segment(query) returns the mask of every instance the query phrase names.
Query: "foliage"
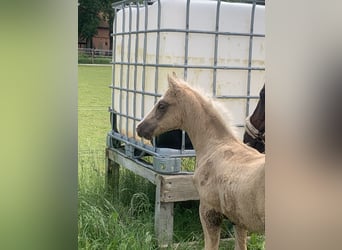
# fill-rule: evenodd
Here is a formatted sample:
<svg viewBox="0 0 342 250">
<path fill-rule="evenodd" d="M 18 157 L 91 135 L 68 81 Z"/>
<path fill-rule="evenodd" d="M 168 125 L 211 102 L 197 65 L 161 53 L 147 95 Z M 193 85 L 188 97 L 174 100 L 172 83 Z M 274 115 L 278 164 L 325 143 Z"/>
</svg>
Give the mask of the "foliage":
<svg viewBox="0 0 342 250">
<path fill-rule="evenodd" d="M 248 242 L 248 249 L 251 250 L 264 250 L 265 248 L 265 243 L 264 236 L 257 234 L 251 234 L 250 239 Z"/>
<path fill-rule="evenodd" d="M 78 15 L 78 35 L 80 39 L 85 39 L 89 43 L 92 37 L 97 34 L 97 27 L 99 26 L 101 19 L 107 21 L 109 25 L 110 30 L 112 30 L 112 25 L 114 17 L 114 11 L 112 8 L 112 3 L 118 1 L 112 0 L 79 0 Z M 87 44 L 89 48 L 91 45 Z"/>
<path fill-rule="evenodd" d="M 153 215 L 148 209 L 150 205 L 144 198 L 144 193 L 139 198 L 138 194 L 133 197 L 130 206 L 126 207 L 120 204 L 113 204 L 107 196 L 104 189 L 104 173 L 100 167 L 103 163 L 103 156 L 92 154 L 84 155 L 80 157 L 79 172 L 79 189 L 78 194 L 79 198 L 78 221 L 78 226 L 79 230 L 78 241 L 79 249 L 141 249 L 145 250 L 156 249 L 156 243 L 153 233 Z"/>
<path fill-rule="evenodd" d="M 100 22 L 99 12 L 101 11 L 101 5 L 99 0 L 79 0 L 78 15 L 78 35 L 80 39 L 84 39 L 88 42 L 93 36 L 97 34 L 97 28 Z"/>
</svg>

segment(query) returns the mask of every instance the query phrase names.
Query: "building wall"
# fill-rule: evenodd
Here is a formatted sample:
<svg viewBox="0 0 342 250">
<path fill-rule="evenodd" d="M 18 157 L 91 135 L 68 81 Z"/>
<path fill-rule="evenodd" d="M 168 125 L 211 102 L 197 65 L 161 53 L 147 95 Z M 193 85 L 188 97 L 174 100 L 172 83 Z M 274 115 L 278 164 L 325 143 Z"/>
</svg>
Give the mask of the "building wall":
<svg viewBox="0 0 342 250">
<path fill-rule="evenodd" d="M 78 43 L 78 47 L 81 48 L 92 48 L 97 49 L 110 50 L 110 38 L 111 40 L 108 21 L 104 18 L 103 18 L 101 12 L 99 15 L 101 18 L 100 23 L 97 29 L 97 34 L 93 37 L 91 42 L 91 46 L 87 45 L 86 41 L 84 40 L 79 39 Z"/>
<path fill-rule="evenodd" d="M 109 27 L 99 27 L 98 30 L 98 34 L 94 36 L 92 40 L 93 48 L 98 49 L 109 50 L 110 48 L 110 36 Z"/>
</svg>

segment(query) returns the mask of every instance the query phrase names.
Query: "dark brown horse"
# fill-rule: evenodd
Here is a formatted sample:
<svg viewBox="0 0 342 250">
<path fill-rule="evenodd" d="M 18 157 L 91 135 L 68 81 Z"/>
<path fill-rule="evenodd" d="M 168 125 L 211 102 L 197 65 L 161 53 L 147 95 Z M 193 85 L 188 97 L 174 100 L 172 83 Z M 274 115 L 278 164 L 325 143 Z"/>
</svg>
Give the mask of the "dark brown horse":
<svg viewBox="0 0 342 250">
<path fill-rule="evenodd" d="M 265 85 L 264 85 L 260 92 L 260 98 L 255 110 L 254 110 L 253 114 L 246 119 L 245 131 L 244 135 L 243 142 L 252 147 L 258 150 L 259 152 L 264 153 L 265 151 Z"/>
</svg>

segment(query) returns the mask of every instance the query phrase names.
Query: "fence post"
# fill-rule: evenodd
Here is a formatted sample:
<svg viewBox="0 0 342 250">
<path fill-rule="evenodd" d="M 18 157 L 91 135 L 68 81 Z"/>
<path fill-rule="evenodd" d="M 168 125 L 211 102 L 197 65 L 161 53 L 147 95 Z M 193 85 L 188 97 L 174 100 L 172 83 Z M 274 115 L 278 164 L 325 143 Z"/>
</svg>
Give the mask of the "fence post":
<svg viewBox="0 0 342 250">
<path fill-rule="evenodd" d="M 106 159 L 105 160 L 105 188 L 107 195 L 111 195 L 112 193 L 112 197 L 110 197 L 110 200 L 114 202 L 118 202 L 119 200 L 119 183 L 120 165 L 111 159 L 109 157 L 109 149 L 107 148 L 105 152 Z"/>
<path fill-rule="evenodd" d="M 91 51 L 91 59 L 93 65 L 94 63 L 94 48 L 92 48 Z"/>
</svg>

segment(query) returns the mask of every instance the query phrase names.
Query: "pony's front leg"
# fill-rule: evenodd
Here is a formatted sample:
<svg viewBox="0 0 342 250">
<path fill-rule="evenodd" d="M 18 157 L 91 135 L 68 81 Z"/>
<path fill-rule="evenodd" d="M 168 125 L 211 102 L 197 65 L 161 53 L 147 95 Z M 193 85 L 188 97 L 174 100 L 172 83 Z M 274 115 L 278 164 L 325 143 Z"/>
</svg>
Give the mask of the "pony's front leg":
<svg viewBox="0 0 342 250">
<path fill-rule="evenodd" d="M 221 213 L 217 212 L 213 209 L 208 207 L 201 203 L 200 204 L 199 210 L 200 212 L 200 218 L 204 234 L 205 246 L 205 250 L 213 250 L 218 249 L 219 245 L 221 227 L 222 219 L 223 217 Z"/>
<path fill-rule="evenodd" d="M 235 242 L 235 246 L 234 250 L 247 250 L 247 244 L 246 246 L 247 236 L 247 231 L 244 229 L 236 225 L 234 226 Z"/>
</svg>

